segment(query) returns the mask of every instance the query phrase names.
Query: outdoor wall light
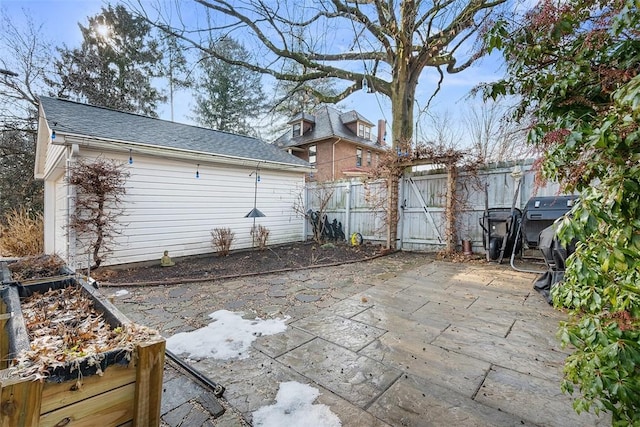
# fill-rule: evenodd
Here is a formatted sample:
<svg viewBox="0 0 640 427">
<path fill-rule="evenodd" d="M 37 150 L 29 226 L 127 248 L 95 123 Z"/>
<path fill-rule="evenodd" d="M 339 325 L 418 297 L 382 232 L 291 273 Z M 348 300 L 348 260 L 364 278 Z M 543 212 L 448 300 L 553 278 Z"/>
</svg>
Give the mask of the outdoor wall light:
<svg viewBox="0 0 640 427">
<path fill-rule="evenodd" d="M 52 131 L 51 138 L 53 141 L 56 137 L 56 134 L 55 129 L 54 131 Z"/>
<path fill-rule="evenodd" d="M 200 176 L 199 171 L 199 164 L 197 164 L 197 168 L 195 176 L 197 178 L 201 177 Z"/>
<path fill-rule="evenodd" d="M 129 158 L 128 162 L 129 164 L 133 164 L 132 153 L 132 149 L 130 149 L 129 152 Z"/>
<path fill-rule="evenodd" d="M 365 76 L 362 81 L 362 91 L 366 93 L 370 92 L 369 91 L 368 86 L 368 82 Z"/>
</svg>

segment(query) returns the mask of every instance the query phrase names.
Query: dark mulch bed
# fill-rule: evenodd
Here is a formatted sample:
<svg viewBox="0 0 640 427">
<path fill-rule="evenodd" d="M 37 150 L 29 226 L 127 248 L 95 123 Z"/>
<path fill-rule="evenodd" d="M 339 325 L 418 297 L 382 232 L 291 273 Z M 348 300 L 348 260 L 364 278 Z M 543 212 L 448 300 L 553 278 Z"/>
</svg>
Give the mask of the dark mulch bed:
<svg viewBox="0 0 640 427">
<path fill-rule="evenodd" d="M 270 247 L 264 250 L 253 250 L 233 252 L 223 257 L 215 254 L 203 257 L 190 257 L 179 259 L 174 259 L 176 265 L 169 267 L 161 267 L 159 260 L 157 264 L 146 266 L 137 266 L 129 268 L 102 268 L 92 273 L 93 277 L 105 284 L 148 284 L 179 281 L 184 279 L 201 280 L 257 274 L 322 265 L 335 264 L 365 260 L 383 254 L 382 246 L 366 243 L 359 246 L 351 246 L 345 243 L 333 243 L 322 245 L 312 242 L 300 242 Z"/>
</svg>

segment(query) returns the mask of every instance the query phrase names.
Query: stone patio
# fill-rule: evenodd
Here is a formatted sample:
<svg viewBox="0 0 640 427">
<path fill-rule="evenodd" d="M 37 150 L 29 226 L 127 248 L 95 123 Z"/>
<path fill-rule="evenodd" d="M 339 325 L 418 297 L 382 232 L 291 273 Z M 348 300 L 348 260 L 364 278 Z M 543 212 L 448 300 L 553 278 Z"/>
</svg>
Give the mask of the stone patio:
<svg viewBox="0 0 640 427">
<path fill-rule="evenodd" d="M 328 405 L 345 426 L 502 426 L 529 425 L 552 426 L 589 426 L 610 425 L 610 417 L 574 413 L 570 398 L 560 392 L 561 368 L 568 352 L 560 348 L 554 334 L 564 314 L 552 308 L 531 288 L 535 275 L 517 272 L 506 266 L 481 262 L 457 263 L 438 261 L 429 255 L 401 253 L 362 263 L 292 272 L 222 282 L 126 289 L 131 293 L 115 299 L 115 304 L 132 320 L 158 329 L 166 336 L 209 324 L 208 313 L 221 309 L 244 311 L 247 317 L 289 317 L 287 332 L 256 339 L 249 358 L 238 360 L 202 359 L 191 365 L 227 389 L 223 397 L 234 410 L 219 419 L 210 418 L 198 425 L 240 425 L 251 420 L 253 411 L 273 403 L 281 381 L 297 381 L 318 388 L 321 394 L 316 402 Z M 169 425 L 186 426 L 170 401 L 181 402 L 181 388 L 166 386 L 175 376 L 165 382 L 162 419 Z M 121 288 L 102 288 L 106 295 Z"/>
</svg>

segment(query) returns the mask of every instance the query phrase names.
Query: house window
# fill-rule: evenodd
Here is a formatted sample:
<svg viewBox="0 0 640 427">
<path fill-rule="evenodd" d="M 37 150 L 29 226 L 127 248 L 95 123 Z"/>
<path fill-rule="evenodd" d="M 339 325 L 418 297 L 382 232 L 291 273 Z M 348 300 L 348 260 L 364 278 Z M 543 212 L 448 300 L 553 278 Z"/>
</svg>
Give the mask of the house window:
<svg viewBox="0 0 640 427">
<path fill-rule="evenodd" d="M 309 163 L 313 166 L 315 166 L 316 162 L 316 145 L 310 145 L 308 148 L 308 158 Z"/>
<path fill-rule="evenodd" d="M 370 150 L 368 150 L 367 153 L 367 166 L 370 167 L 371 167 L 372 163 L 372 154 Z"/>
<path fill-rule="evenodd" d="M 357 167 L 361 167 L 362 165 L 362 150 L 361 148 L 357 148 L 356 151 L 356 165 Z"/>
<path fill-rule="evenodd" d="M 299 122 L 294 124 L 293 125 L 293 137 L 296 137 L 301 135 L 301 123 Z"/>
<path fill-rule="evenodd" d="M 359 123 L 358 128 L 358 136 L 359 136 L 366 139 L 370 139 L 370 136 L 371 128 L 363 123 Z"/>
</svg>

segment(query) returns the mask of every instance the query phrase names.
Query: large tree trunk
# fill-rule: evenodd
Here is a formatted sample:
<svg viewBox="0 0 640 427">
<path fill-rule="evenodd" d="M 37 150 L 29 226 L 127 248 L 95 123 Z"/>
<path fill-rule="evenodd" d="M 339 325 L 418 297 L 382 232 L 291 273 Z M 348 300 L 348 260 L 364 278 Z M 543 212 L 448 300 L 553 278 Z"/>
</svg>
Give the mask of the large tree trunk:
<svg viewBox="0 0 640 427">
<path fill-rule="evenodd" d="M 399 63 L 395 70 L 392 86 L 392 92 L 391 96 L 392 106 L 392 148 L 402 147 L 413 143 L 413 114 L 415 95 L 415 90 L 417 82 L 412 73 L 409 66 L 409 58 L 404 58 L 399 54 Z M 398 171 L 398 176 L 389 176 L 387 206 L 387 223 L 388 229 L 387 244 L 387 248 L 392 250 L 397 248 L 397 230 L 399 218 L 398 205 L 399 193 L 399 185 L 398 180 L 402 175 L 402 171 Z"/>
<path fill-rule="evenodd" d="M 417 86 L 417 79 L 413 77 L 413 73 L 409 66 L 410 58 L 403 58 L 399 55 L 399 63 L 395 70 L 391 87 L 392 132 L 392 147 L 412 142 L 414 129 L 413 124 L 413 116 L 416 86 Z"/>
</svg>

